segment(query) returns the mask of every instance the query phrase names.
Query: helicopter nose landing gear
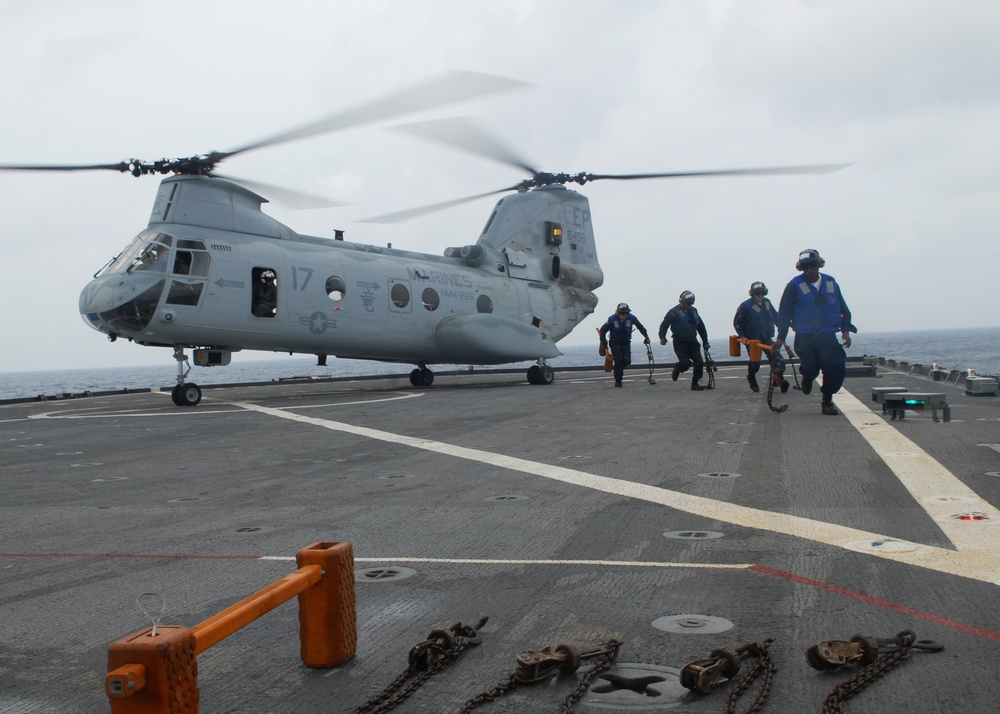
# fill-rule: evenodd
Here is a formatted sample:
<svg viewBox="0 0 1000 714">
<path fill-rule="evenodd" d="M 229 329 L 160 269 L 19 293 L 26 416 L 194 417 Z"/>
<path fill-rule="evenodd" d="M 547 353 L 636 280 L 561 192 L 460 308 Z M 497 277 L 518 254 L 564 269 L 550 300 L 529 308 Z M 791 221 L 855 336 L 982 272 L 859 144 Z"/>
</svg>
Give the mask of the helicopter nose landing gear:
<svg viewBox="0 0 1000 714">
<path fill-rule="evenodd" d="M 530 384 L 550 385 L 554 380 L 554 373 L 551 367 L 545 363 L 543 359 L 539 359 L 539 364 L 531 366 L 527 371 L 527 379 Z"/>
<path fill-rule="evenodd" d="M 184 382 L 191 369 L 190 363 L 182 347 L 174 347 L 174 357 L 178 365 L 177 383 L 172 390 L 171 395 L 173 402 L 178 406 L 195 406 L 200 402 L 202 395 L 200 387 L 193 383 Z"/>
</svg>

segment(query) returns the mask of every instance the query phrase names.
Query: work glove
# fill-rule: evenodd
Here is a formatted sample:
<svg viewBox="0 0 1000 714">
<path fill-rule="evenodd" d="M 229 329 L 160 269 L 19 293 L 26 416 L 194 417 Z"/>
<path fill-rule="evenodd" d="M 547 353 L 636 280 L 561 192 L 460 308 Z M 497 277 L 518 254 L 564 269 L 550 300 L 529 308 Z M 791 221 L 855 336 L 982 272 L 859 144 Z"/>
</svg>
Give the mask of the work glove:
<svg viewBox="0 0 1000 714">
<path fill-rule="evenodd" d="M 710 350 L 710 346 L 708 342 L 704 342 L 704 350 L 706 350 L 706 351 Z"/>
<path fill-rule="evenodd" d="M 650 343 L 650 338 L 648 337 L 646 337 L 643 342 L 645 345 L 649 345 Z"/>
</svg>

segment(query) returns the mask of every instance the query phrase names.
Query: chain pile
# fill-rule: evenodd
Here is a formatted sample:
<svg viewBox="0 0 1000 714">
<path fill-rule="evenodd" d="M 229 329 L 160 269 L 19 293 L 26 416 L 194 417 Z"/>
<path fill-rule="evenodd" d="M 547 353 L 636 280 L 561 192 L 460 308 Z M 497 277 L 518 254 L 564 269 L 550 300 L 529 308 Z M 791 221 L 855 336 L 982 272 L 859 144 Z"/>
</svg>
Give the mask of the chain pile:
<svg viewBox="0 0 1000 714">
<path fill-rule="evenodd" d="M 380 693 L 357 708 L 354 714 L 382 714 L 390 710 L 412 695 L 429 677 L 439 672 L 455 660 L 467 648 L 481 643 L 481 636 L 477 633 L 489 619 L 484 617 L 473 627 L 455 623 L 447 630 L 434 630 L 429 634 L 427 639 L 415 645 L 409 652 L 409 667 Z"/>
<path fill-rule="evenodd" d="M 467 701 L 459 713 L 466 714 L 487 701 L 492 701 L 522 684 L 531 684 L 547 680 L 553 676 L 557 671 L 568 674 L 575 672 L 581 666 L 583 659 L 594 659 L 594 665 L 580 680 L 576 688 L 565 697 L 561 710 L 562 714 L 573 714 L 573 704 L 585 694 L 593 677 L 609 668 L 617 658 L 622 640 L 610 639 L 604 645 L 581 651 L 571 645 L 561 644 L 554 649 L 547 647 L 537 651 L 523 651 L 517 657 L 518 669 L 506 679 L 477 696 Z"/>
<path fill-rule="evenodd" d="M 773 639 L 748 643 L 736 649 L 725 648 L 713 650 L 707 658 L 690 662 L 683 667 L 680 673 L 680 683 L 689 690 L 707 693 L 733 678 L 738 672 L 744 660 L 756 657 L 756 663 L 729 693 L 726 705 L 726 714 L 736 714 L 736 700 L 745 692 L 758 677 L 762 677 L 760 688 L 755 699 L 743 714 L 754 714 L 761 710 L 769 694 L 774 675 L 778 671 L 770 657 L 769 646 Z"/>
</svg>

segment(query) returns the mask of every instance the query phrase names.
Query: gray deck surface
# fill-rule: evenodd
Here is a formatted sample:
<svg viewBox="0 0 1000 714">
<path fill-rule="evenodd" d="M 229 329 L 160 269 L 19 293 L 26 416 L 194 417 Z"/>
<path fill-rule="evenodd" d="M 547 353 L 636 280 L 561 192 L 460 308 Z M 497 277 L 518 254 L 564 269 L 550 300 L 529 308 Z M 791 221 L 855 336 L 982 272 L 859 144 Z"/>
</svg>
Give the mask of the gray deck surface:
<svg viewBox="0 0 1000 714">
<path fill-rule="evenodd" d="M 628 680 L 649 671 L 662 676 L 649 696 L 630 691 L 585 694 L 576 712 L 647 711 L 723 712 L 731 683 L 707 695 L 690 695 L 676 683 L 676 670 L 713 650 L 768 638 L 778 670 L 763 712 L 818 712 L 828 691 L 858 668 L 822 674 L 807 667 L 802 653 L 818 641 L 862 634 L 887 638 L 906 628 L 945 645 L 943 653 L 918 652 L 846 704 L 847 711 L 995 711 L 1000 646 L 1000 497 L 1000 399 L 967 396 L 958 388 L 881 370 L 878 377 L 849 378 L 836 401 L 845 414 L 821 416 L 818 391 L 774 396 L 791 409 L 779 415 L 747 387 L 744 366 L 724 367 L 714 391 L 691 392 L 687 374 L 674 384 L 662 369 L 651 386 L 644 366 L 629 370 L 622 390 L 603 372 L 559 372 L 552 386 L 529 386 L 522 373 L 440 376 L 430 388 L 414 389 L 405 378 L 207 389 L 198 408 L 175 408 L 168 394 L 148 393 L 0 406 L 0 712 L 110 712 L 103 686 L 109 643 L 151 624 L 134 602 L 140 593 L 161 593 L 167 605 L 161 624 L 193 626 L 292 571 L 296 550 L 316 541 L 349 541 L 356 555 L 358 652 L 347 665 L 326 671 L 306 668 L 299 659 L 297 603 L 290 601 L 197 657 L 202 712 L 350 712 L 406 669 L 408 650 L 432 630 L 489 616 L 482 641 L 400 706 L 398 712 L 447 712 L 511 675 L 517 652 L 565 643 L 584 648 L 616 636 L 624 641 L 615 671 Z M 935 423 L 928 411 L 890 422 L 870 397 L 872 386 L 947 393 L 953 421 Z M 556 712 L 587 667 L 544 684 L 523 687 L 479 708 L 484 712 Z M 652 625 L 680 614 L 699 625 L 677 633 Z M 981 520 L 957 520 L 961 513 L 982 514 Z"/>
</svg>

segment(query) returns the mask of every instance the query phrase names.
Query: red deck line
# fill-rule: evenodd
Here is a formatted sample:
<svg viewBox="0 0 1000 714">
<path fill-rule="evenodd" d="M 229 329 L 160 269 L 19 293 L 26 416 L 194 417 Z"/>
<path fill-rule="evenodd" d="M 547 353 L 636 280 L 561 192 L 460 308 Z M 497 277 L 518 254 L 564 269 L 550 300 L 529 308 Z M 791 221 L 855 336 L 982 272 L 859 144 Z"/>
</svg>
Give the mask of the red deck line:
<svg viewBox="0 0 1000 714">
<path fill-rule="evenodd" d="M 71 558 L 120 558 L 143 559 L 210 559 L 221 560 L 232 559 L 237 560 L 260 559 L 259 555 L 175 555 L 139 554 L 117 553 L 0 553 L 0 557 L 25 558 L 44 558 L 48 557 Z"/>
<path fill-rule="evenodd" d="M 968 625 L 897 603 L 868 595 L 831 584 L 760 565 L 751 565 L 748 569 L 828 591 L 874 605 L 918 618 L 972 635 L 1000 643 L 1000 633 Z"/>
</svg>

